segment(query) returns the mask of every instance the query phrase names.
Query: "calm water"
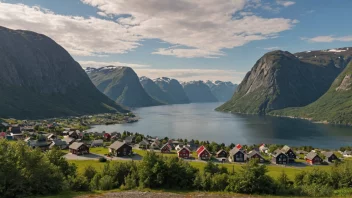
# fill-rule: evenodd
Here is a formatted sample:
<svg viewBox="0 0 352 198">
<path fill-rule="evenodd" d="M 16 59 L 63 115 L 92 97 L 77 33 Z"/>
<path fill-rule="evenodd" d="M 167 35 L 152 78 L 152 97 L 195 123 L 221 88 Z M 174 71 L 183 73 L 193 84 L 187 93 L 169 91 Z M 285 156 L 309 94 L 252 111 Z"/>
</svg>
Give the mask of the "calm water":
<svg viewBox="0 0 352 198">
<path fill-rule="evenodd" d="M 147 135 L 174 138 L 182 138 L 214 141 L 220 143 L 231 144 L 229 143 L 252 144 L 266 143 L 287 144 L 292 146 L 307 145 L 322 148 L 338 148 L 341 146 L 352 146 L 352 128 L 348 127 L 319 124 L 314 124 L 308 121 L 302 120 L 283 118 L 237 115 L 213 111 L 220 103 L 206 103 L 204 104 L 194 104 L 174 105 L 140 108 L 133 110 L 141 119 L 137 123 L 116 125 L 100 125 L 93 128 L 89 131 L 102 131 L 111 132 L 116 131 L 121 132 L 125 130 L 133 132 L 138 132 Z"/>
</svg>

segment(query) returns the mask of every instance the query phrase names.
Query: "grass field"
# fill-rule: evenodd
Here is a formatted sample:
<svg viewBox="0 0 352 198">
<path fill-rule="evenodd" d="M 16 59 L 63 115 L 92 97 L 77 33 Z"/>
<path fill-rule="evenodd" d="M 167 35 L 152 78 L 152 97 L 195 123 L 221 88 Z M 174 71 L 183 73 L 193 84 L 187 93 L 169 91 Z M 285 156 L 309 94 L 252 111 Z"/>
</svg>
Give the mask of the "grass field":
<svg viewBox="0 0 352 198">
<path fill-rule="evenodd" d="M 317 168 L 324 170 L 328 170 L 332 167 L 330 166 L 318 166 L 296 167 L 287 167 L 272 165 L 268 165 L 267 167 L 268 171 L 268 175 L 269 175 L 274 178 L 277 178 L 282 172 L 283 171 L 287 174 L 290 179 L 294 179 L 295 175 L 300 172 L 306 170 L 308 171 Z M 71 163 L 75 163 L 78 169 L 78 172 L 82 173 L 87 166 L 91 165 L 99 171 L 102 170 L 103 167 L 105 163 L 100 162 L 96 160 L 72 160 L 68 161 Z M 241 166 L 245 165 L 243 164 L 221 164 L 218 166 L 222 166 L 227 168 L 229 172 L 232 172 L 233 170 L 237 171 L 241 171 Z M 189 162 L 191 165 L 197 168 L 202 171 L 203 171 L 206 164 L 207 163 L 201 162 Z"/>
<path fill-rule="evenodd" d="M 108 148 L 100 147 L 91 147 L 90 149 L 90 153 L 98 154 L 103 155 L 105 155 L 109 153 Z"/>
</svg>

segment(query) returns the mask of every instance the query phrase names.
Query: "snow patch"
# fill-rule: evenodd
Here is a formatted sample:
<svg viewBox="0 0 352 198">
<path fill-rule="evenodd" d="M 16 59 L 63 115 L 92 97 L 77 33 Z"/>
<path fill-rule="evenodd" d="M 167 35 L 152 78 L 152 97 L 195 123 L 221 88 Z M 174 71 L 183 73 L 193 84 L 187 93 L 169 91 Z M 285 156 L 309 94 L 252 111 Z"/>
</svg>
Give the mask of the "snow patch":
<svg viewBox="0 0 352 198">
<path fill-rule="evenodd" d="M 331 49 L 327 51 L 330 52 L 336 52 L 337 53 L 346 51 L 347 50 L 339 49 Z"/>
</svg>

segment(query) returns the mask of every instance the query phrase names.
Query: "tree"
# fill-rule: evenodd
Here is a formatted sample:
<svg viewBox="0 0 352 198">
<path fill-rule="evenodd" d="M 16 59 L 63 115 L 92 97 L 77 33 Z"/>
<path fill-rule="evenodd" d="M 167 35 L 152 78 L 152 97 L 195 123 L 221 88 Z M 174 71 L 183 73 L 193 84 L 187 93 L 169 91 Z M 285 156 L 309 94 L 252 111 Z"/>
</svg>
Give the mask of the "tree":
<svg viewBox="0 0 352 198">
<path fill-rule="evenodd" d="M 97 172 L 96 170 L 93 166 L 89 165 L 84 169 L 83 175 L 88 179 L 86 180 L 90 183 L 93 178 L 96 174 Z"/>
</svg>

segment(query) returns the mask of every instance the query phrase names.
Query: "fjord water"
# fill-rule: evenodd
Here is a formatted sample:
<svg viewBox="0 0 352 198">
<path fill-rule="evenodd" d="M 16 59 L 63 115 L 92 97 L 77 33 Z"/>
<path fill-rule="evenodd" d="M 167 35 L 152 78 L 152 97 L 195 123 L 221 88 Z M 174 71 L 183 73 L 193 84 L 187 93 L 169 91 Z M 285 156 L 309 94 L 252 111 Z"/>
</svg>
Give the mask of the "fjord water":
<svg viewBox="0 0 352 198">
<path fill-rule="evenodd" d="M 104 125 L 95 126 L 89 131 L 123 132 L 124 130 L 153 136 L 175 138 L 205 140 L 228 144 L 232 143 L 249 144 L 271 143 L 278 144 L 287 144 L 291 146 L 297 146 L 308 145 L 320 148 L 328 148 L 333 149 L 342 146 L 351 146 L 352 142 L 352 127 L 317 124 L 304 120 L 264 116 L 243 115 L 218 112 L 214 110 L 220 103 L 196 103 L 190 104 L 170 105 L 140 108 L 134 109 L 133 112 L 141 118 L 138 122 L 130 124 Z"/>
</svg>

